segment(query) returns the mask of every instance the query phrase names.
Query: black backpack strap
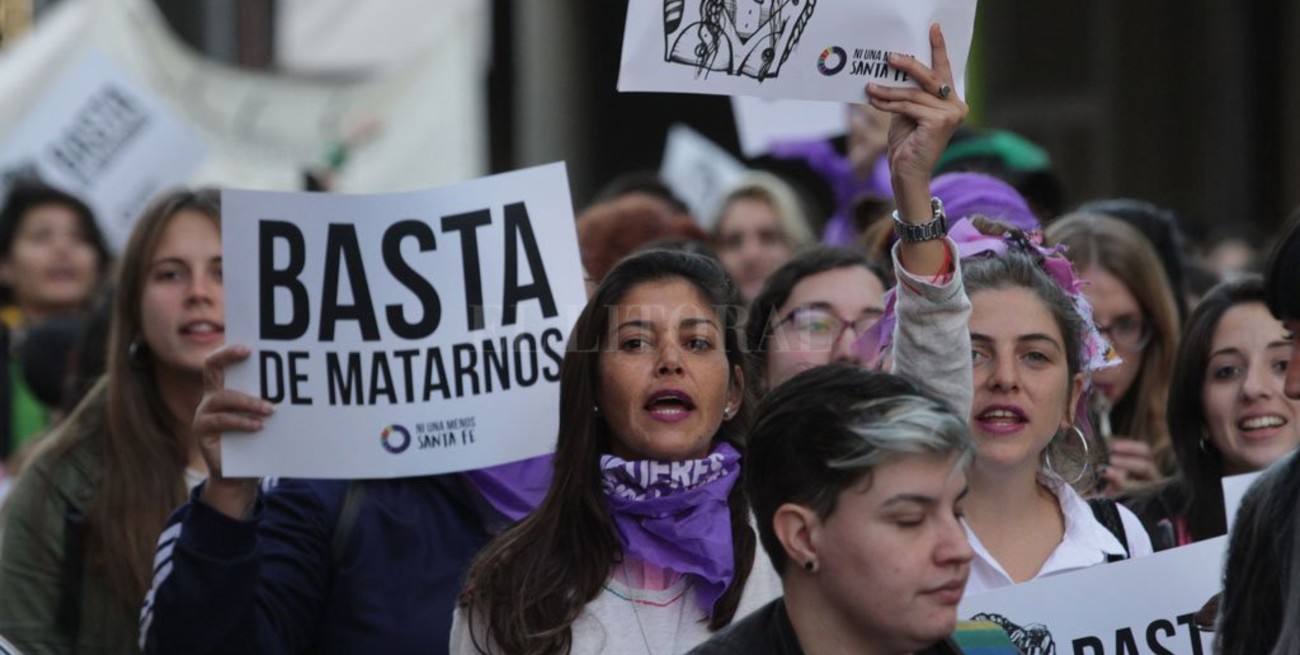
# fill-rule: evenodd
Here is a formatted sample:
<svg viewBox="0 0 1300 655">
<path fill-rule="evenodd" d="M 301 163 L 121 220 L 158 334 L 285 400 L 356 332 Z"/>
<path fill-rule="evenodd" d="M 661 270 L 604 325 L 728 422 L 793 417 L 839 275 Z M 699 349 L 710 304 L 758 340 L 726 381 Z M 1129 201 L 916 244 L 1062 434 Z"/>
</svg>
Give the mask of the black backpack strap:
<svg viewBox="0 0 1300 655">
<path fill-rule="evenodd" d="M 81 624 L 81 613 L 84 582 L 83 578 L 84 570 L 85 525 L 83 513 L 77 508 L 69 504 L 65 510 L 63 518 L 64 527 L 63 548 L 64 556 L 60 574 L 60 595 L 55 617 L 55 623 L 61 633 L 69 637 L 69 642 L 76 652 Z"/>
<path fill-rule="evenodd" d="M 1131 556 L 1126 530 L 1119 512 L 1118 505 L 1114 500 L 1107 498 L 1091 498 L 1088 502 L 1096 520 L 1109 530 L 1119 541 L 1126 551 L 1123 555 L 1107 555 L 1107 562 L 1123 561 Z"/>
<path fill-rule="evenodd" d="M 356 523 L 366 492 L 366 487 L 363 480 L 349 480 L 342 505 L 333 533 L 331 545 L 331 555 L 332 569 L 337 570 L 343 562 L 349 538 Z"/>
</svg>

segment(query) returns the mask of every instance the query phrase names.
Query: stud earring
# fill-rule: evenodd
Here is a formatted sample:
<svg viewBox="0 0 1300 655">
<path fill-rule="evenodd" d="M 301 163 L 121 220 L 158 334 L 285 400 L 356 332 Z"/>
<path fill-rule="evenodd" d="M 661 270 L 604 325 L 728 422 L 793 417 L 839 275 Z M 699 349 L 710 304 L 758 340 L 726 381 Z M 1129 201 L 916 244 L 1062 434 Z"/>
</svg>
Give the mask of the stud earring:
<svg viewBox="0 0 1300 655">
<path fill-rule="evenodd" d="M 809 572 L 815 572 L 816 568 L 816 564 L 814 560 L 809 560 L 804 563 L 804 568 Z"/>
</svg>

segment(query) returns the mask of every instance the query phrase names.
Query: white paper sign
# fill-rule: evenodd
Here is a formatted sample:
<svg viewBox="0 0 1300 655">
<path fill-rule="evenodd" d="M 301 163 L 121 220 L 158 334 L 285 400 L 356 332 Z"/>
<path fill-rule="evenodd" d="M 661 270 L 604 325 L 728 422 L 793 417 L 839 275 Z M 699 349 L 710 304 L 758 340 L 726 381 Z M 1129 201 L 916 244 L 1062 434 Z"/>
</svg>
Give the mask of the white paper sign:
<svg viewBox="0 0 1300 655">
<path fill-rule="evenodd" d="M 842 103 L 745 97 L 732 97 L 733 111 L 742 152 L 748 159 L 766 154 L 773 144 L 786 141 L 828 139 L 847 133 L 846 106 Z"/>
<path fill-rule="evenodd" d="M 227 341 L 252 347 L 251 359 L 227 371 L 226 386 L 276 402 L 277 410 L 258 434 L 228 434 L 222 441 L 223 468 L 229 475 L 340 478 L 387 478 L 468 470 L 542 455 L 554 449 L 557 423 L 559 367 L 570 330 L 586 300 L 566 174 L 562 164 L 550 164 L 435 190 L 362 196 L 246 191 L 223 192 L 223 234 Z"/>
<path fill-rule="evenodd" d="M 960 619 L 992 620 L 1003 626 L 1023 653 L 1058 653 L 1064 655 L 1209 655 L 1214 635 L 1196 629 L 1192 616 L 1221 589 L 1221 563 L 1226 546 L 1226 537 L 1220 537 L 1150 555 L 1044 578 L 964 598 L 957 613 Z"/>
<path fill-rule="evenodd" d="M 1223 488 L 1226 523 L 1227 528 L 1230 533 L 1235 522 L 1236 515 L 1245 494 L 1249 487 L 1260 475 L 1262 471 L 1222 477 L 1221 482 Z"/>
<path fill-rule="evenodd" d="M 958 93 L 964 97 L 964 73 L 972 36 L 977 0 L 652 0 L 630 0 L 628 9 L 618 87 L 620 91 L 660 91 L 858 102 L 865 101 L 865 86 L 869 81 L 892 86 L 915 85 L 907 77 L 886 64 L 886 52 L 900 52 L 930 63 L 929 25 L 938 22 L 943 29 Z"/>
<path fill-rule="evenodd" d="M 91 49 L 70 65 L 29 109 L 0 146 L 0 194 L 17 178 L 34 174 L 47 183 L 79 196 L 94 210 L 111 248 L 117 252 L 123 247 L 136 219 L 157 193 L 169 187 L 185 183 L 206 158 L 206 147 L 201 138 L 142 86 L 133 81 L 117 63 L 95 49 Z"/>
<path fill-rule="evenodd" d="M 710 230 L 715 222 L 720 205 L 726 194 L 743 177 L 746 167 L 724 149 L 694 130 L 682 124 L 674 124 L 669 130 L 659 176 L 688 207 L 703 229 Z"/>
</svg>

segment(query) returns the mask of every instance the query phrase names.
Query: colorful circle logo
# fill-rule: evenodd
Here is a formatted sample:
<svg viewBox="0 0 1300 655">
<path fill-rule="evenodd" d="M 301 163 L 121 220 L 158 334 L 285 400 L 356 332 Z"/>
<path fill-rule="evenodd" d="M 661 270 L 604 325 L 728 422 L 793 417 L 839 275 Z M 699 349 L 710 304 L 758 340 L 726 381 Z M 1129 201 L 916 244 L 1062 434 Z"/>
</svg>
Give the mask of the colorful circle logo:
<svg viewBox="0 0 1300 655">
<path fill-rule="evenodd" d="M 399 454 L 408 449 L 411 443 L 411 437 L 408 431 L 404 427 L 394 424 L 384 428 L 381 433 L 381 443 L 384 449 L 393 454 Z"/>
<path fill-rule="evenodd" d="M 845 66 L 847 62 L 847 54 L 845 50 L 838 46 L 831 46 L 823 50 L 817 61 L 817 68 L 820 73 L 825 76 L 831 76 L 840 72 Z M 827 63 L 833 60 L 833 64 Z"/>
</svg>

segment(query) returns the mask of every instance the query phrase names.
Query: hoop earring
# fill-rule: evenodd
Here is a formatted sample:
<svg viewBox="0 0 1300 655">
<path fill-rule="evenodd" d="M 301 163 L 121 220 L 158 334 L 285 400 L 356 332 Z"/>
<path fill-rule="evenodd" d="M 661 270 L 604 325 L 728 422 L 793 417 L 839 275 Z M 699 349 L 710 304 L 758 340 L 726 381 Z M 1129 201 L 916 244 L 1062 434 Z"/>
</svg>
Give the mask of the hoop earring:
<svg viewBox="0 0 1300 655">
<path fill-rule="evenodd" d="M 128 364 L 132 369 L 143 370 L 148 369 L 152 364 L 148 346 L 138 338 L 132 340 L 129 344 L 128 348 L 127 359 Z"/>
<path fill-rule="evenodd" d="M 1091 466 L 1090 449 L 1086 436 L 1077 425 L 1070 425 L 1070 431 L 1077 435 L 1083 447 L 1084 455 L 1084 464 L 1077 475 L 1071 480 L 1065 480 L 1065 478 L 1055 471 L 1050 458 L 1050 443 L 1048 449 L 1044 449 L 1044 464 L 1050 474 L 1070 485 L 1077 484 L 1085 475 Z"/>
</svg>

